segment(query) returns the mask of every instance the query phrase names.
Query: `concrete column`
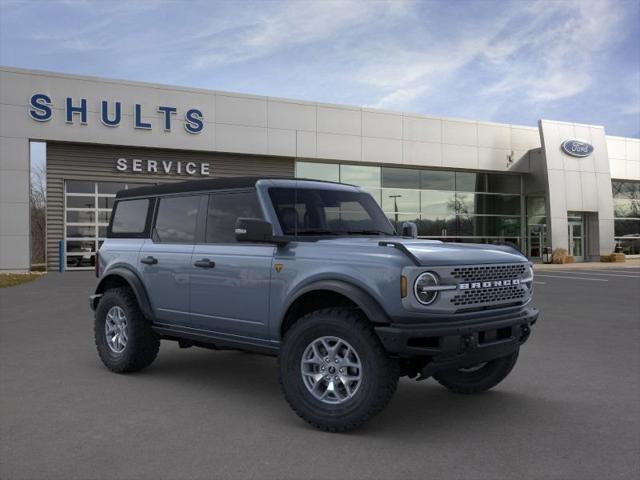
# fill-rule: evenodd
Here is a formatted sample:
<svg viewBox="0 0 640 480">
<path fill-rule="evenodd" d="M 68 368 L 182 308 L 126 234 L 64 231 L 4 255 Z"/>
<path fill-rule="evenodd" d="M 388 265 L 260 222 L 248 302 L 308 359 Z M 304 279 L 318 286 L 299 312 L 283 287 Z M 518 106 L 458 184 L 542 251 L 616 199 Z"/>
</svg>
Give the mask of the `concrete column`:
<svg viewBox="0 0 640 480">
<path fill-rule="evenodd" d="M 29 176 L 29 142 L 27 138 L 20 138 L 0 136 L 0 271 L 28 271 L 30 266 L 30 231 L 29 198 L 30 185 Z"/>
</svg>

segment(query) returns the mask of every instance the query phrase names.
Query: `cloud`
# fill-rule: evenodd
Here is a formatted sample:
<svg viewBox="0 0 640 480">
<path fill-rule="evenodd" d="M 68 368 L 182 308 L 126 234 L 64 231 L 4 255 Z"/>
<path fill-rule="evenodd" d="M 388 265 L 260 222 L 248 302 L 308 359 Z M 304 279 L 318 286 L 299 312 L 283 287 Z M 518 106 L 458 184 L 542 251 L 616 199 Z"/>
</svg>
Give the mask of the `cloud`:
<svg viewBox="0 0 640 480">
<path fill-rule="evenodd" d="M 476 74 L 486 72 L 485 78 L 478 78 L 477 95 L 495 97 L 517 96 L 528 102 L 551 102 L 575 96 L 592 86 L 596 55 L 616 40 L 619 28 L 626 12 L 608 1 L 573 1 L 505 4 L 503 14 L 498 18 L 489 18 L 462 32 L 448 32 L 443 40 L 436 39 L 418 49 L 412 46 L 393 46 L 390 56 L 393 60 L 383 65 L 376 65 L 366 60 L 360 70 L 364 83 L 381 90 L 380 98 L 371 105 L 387 108 L 401 109 L 409 106 L 422 95 L 435 92 L 452 81 L 459 83 L 467 73 L 463 70 L 472 67 Z M 361 53 L 361 58 L 367 59 L 367 53 Z M 427 24 L 424 28 L 437 28 Z"/>
<path fill-rule="evenodd" d="M 262 58 L 278 51 L 300 45 L 323 42 L 330 42 L 345 31 L 366 25 L 370 26 L 381 19 L 397 17 L 403 14 L 408 4 L 403 0 L 384 0 L 369 2 L 362 0 L 333 0 L 320 2 L 308 2 L 290 1 L 280 4 L 261 3 L 257 14 L 242 15 L 234 21 L 223 25 L 214 25 L 197 35 L 203 46 L 197 48 L 190 64 L 197 70 Z"/>
</svg>

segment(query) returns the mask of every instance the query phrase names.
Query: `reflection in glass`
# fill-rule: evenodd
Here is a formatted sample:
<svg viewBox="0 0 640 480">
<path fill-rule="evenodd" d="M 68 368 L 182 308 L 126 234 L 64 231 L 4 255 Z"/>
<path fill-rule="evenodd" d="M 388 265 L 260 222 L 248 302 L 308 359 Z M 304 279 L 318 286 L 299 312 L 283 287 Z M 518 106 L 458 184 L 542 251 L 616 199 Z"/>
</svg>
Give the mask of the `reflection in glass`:
<svg viewBox="0 0 640 480">
<path fill-rule="evenodd" d="M 454 216 L 445 217 L 425 215 L 423 214 L 418 225 L 418 230 L 419 236 L 434 236 L 441 237 L 452 236 L 456 234 L 456 220 Z"/>
<path fill-rule="evenodd" d="M 423 190 L 420 192 L 421 204 L 421 211 L 423 215 L 427 215 L 431 217 L 435 216 L 439 216 L 443 217 L 451 215 L 455 212 L 455 196 L 453 192 L 441 191 Z"/>
<path fill-rule="evenodd" d="M 456 191 L 469 192 L 486 192 L 486 174 L 482 173 L 464 172 L 456 172 L 455 175 Z"/>
<path fill-rule="evenodd" d="M 66 193 L 82 193 L 95 194 L 95 182 L 82 181 L 70 180 L 65 181 L 66 189 Z"/>
<path fill-rule="evenodd" d="M 95 211 L 77 211 L 67 210 L 66 215 L 66 219 L 68 223 L 93 223 L 95 220 Z"/>
<path fill-rule="evenodd" d="M 116 182 L 98 182 L 98 194 L 116 194 L 120 190 L 125 190 L 125 184 Z"/>
<path fill-rule="evenodd" d="M 93 196 L 90 197 L 86 196 L 66 196 L 66 204 L 67 208 L 95 208 L 95 197 Z"/>
<path fill-rule="evenodd" d="M 630 219 L 632 220 L 618 219 L 614 219 L 614 229 L 616 237 L 620 237 L 630 235 L 640 236 L 640 220 Z"/>
<path fill-rule="evenodd" d="M 412 169 L 402 168 L 382 167 L 382 186 L 385 188 L 420 189 L 420 171 Z"/>
<path fill-rule="evenodd" d="M 425 170 L 420 170 L 420 188 L 428 190 L 455 190 L 455 175 L 453 171 Z"/>
<path fill-rule="evenodd" d="M 417 190 L 412 190 L 392 189 L 384 188 L 382 191 L 382 207 L 384 211 L 395 212 L 420 212 L 420 192 Z"/>
<path fill-rule="evenodd" d="M 340 165 L 340 182 L 343 183 L 364 187 L 375 188 L 381 188 L 381 167 L 372 166 Z"/>
<path fill-rule="evenodd" d="M 614 216 L 618 218 L 640 218 L 640 200 L 624 199 L 614 199 Z"/>
<path fill-rule="evenodd" d="M 296 162 L 296 178 L 320 180 L 336 182 L 340 182 L 339 168 L 339 164 L 332 164 L 308 162 Z"/>
</svg>

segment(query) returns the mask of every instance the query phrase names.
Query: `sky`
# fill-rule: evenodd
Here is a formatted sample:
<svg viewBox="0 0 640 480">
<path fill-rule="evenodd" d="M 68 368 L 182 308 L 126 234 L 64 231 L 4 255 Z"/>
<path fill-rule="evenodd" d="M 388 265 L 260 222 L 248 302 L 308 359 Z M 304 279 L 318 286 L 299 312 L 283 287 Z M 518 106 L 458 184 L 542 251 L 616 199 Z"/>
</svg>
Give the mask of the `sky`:
<svg viewBox="0 0 640 480">
<path fill-rule="evenodd" d="M 245 1 L 107 0 L 0 0 L 0 61 L 2 65 L 70 73 L 377 108 L 423 114 L 535 126 L 540 118 L 606 126 L 607 134 L 640 138 L 640 0 L 617 0 L 471 1 L 347 0 L 260 2 Z"/>
</svg>

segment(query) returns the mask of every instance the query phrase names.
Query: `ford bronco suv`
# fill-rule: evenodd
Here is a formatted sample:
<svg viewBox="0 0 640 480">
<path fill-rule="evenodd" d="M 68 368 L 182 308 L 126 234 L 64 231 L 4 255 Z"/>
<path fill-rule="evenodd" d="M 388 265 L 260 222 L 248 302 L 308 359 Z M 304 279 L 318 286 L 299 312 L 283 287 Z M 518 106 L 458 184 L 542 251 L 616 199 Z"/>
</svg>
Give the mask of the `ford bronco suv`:
<svg viewBox="0 0 640 480">
<path fill-rule="evenodd" d="M 503 380 L 515 365 L 520 347 L 527 339 L 539 313 L 530 305 L 533 287 L 532 265 L 519 251 L 508 245 L 459 244 L 415 239 L 415 224 L 406 223 L 398 234 L 371 195 L 361 188 L 342 184 L 305 180 L 237 177 L 184 182 L 124 190 L 117 194 L 106 239 L 100 248 L 96 265 L 99 282 L 89 304 L 95 311 L 95 340 L 100 358 L 114 372 L 134 372 L 149 366 L 157 356 L 161 340 L 176 341 L 180 346 L 245 350 L 278 356 L 279 380 L 286 400 L 299 416 L 314 426 L 329 431 L 344 431 L 358 426 L 382 410 L 395 392 L 400 375 L 421 380 L 431 377 L 453 392 L 470 394 L 488 390 Z"/>
</svg>

